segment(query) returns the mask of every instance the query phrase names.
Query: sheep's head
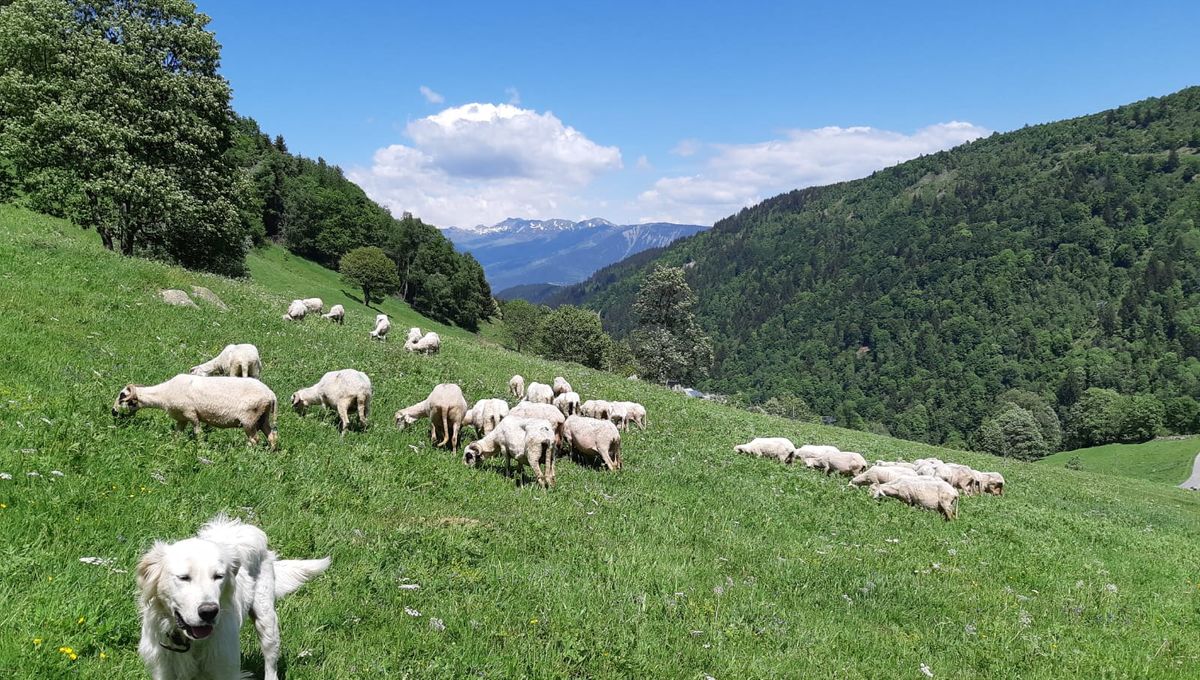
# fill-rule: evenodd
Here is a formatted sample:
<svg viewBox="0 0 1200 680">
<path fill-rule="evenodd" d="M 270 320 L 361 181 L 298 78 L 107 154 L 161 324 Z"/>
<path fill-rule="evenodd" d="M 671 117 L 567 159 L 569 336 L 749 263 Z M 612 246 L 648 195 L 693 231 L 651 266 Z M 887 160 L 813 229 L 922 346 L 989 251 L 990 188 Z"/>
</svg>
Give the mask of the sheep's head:
<svg viewBox="0 0 1200 680">
<path fill-rule="evenodd" d="M 140 401 L 137 392 L 137 388 L 134 384 L 129 384 L 121 390 L 116 399 L 111 412 L 114 417 L 126 416 L 131 416 L 137 411 L 140 406 Z"/>
<path fill-rule="evenodd" d="M 464 465 L 471 467 L 478 467 L 481 463 L 483 458 L 478 446 L 474 442 L 466 447 L 462 461 Z"/>
<path fill-rule="evenodd" d="M 870 485 L 869 491 L 872 499 L 877 499 L 887 495 L 883 487 L 885 485 L 877 484 L 878 483 Z"/>
<path fill-rule="evenodd" d="M 405 412 L 404 410 L 400 410 L 395 415 L 395 422 L 398 429 L 403 430 L 409 425 L 413 424 L 417 419 L 417 417 Z"/>
<path fill-rule="evenodd" d="M 296 392 L 291 395 L 291 403 L 292 407 L 298 414 L 302 416 L 305 414 L 307 405 L 301 397 L 300 392 Z"/>
</svg>

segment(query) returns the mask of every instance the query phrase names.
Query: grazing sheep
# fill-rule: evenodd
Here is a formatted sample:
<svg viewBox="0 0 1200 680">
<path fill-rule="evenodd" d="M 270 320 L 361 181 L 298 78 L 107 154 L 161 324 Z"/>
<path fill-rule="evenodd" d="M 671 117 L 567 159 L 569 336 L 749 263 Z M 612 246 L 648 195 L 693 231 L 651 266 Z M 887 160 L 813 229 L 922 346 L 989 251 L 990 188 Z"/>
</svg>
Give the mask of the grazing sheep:
<svg viewBox="0 0 1200 680">
<path fill-rule="evenodd" d="M 860 453 L 839 451 L 840 452 L 828 454 L 823 457 L 821 465 L 815 466 L 829 474 L 838 474 L 848 476 L 855 476 L 863 471 L 868 467 L 865 459 Z"/>
<path fill-rule="evenodd" d="M 554 393 L 551 386 L 537 382 L 529 383 L 526 393 L 525 399 L 532 403 L 552 404 Z"/>
<path fill-rule="evenodd" d="M 377 314 L 374 328 L 370 333 L 370 338 L 386 342 L 386 337 L 391 327 L 390 320 L 386 314 Z"/>
<path fill-rule="evenodd" d="M 302 300 L 293 300 L 290 304 L 287 311 L 283 316 L 283 320 L 298 321 L 304 319 L 308 311 L 308 309 Z"/>
<path fill-rule="evenodd" d="M 755 456 L 775 458 L 778 462 L 789 464 L 793 462 L 795 446 L 789 439 L 781 437 L 771 437 L 767 438 L 756 438 L 747 443 L 734 446 L 734 452 Z"/>
<path fill-rule="evenodd" d="M 870 489 L 872 498 L 889 497 L 896 498 L 909 504 L 940 512 L 947 521 L 958 518 L 958 491 L 946 482 L 936 478 L 916 476 L 917 477 L 902 477 L 890 483 L 873 485 Z"/>
<path fill-rule="evenodd" d="M 548 488 L 556 483 L 554 431 L 552 424 L 542 419 L 513 417 L 509 416 L 500 422 L 498 427 L 486 436 L 469 444 L 464 450 L 463 465 L 478 467 L 486 458 L 501 454 L 505 456 L 505 474 L 511 474 L 511 460 L 516 459 L 523 469 L 526 465 L 532 469 L 541 488 Z"/>
<path fill-rule="evenodd" d="M 804 464 L 806 468 L 825 469 L 825 459 L 829 456 L 835 455 L 841 453 L 837 447 L 829 445 L 803 445 L 795 450 L 793 460 L 797 458 Z"/>
<path fill-rule="evenodd" d="M 428 397 L 431 441 L 437 446 L 448 446 L 457 451 L 460 429 L 468 406 L 461 389 L 457 384 L 443 383 L 436 385 Z"/>
<path fill-rule="evenodd" d="M 525 393 L 525 382 L 523 377 L 520 374 L 512 376 L 508 384 L 509 388 L 509 393 L 518 400 L 522 398 Z"/>
<path fill-rule="evenodd" d="M 276 408 L 277 404 L 275 395 L 267 386 L 255 378 L 241 377 L 211 377 L 180 374 L 165 382 L 151 386 L 128 385 L 121 390 L 112 408 L 113 416 L 132 416 L 139 408 L 156 408 L 164 410 L 175 422 L 179 430 L 190 424 L 198 438 L 202 433 L 202 425 L 206 424 L 220 428 L 242 427 L 251 445 L 257 445 L 259 432 L 265 435 L 270 448 L 276 450 L 278 436 L 275 430 Z"/>
<path fill-rule="evenodd" d="M 901 467 L 915 471 L 917 467 L 915 463 L 908 462 L 901 459 L 902 460 L 893 461 L 877 460 L 874 462 L 874 466 L 881 467 Z"/>
<path fill-rule="evenodd" d="M 259 378 L 262 368 L 259 353 L 255 345 L 251 344 L 230 344 L 225 346 L 218 356 L 191 369 L 189 374 L 199 376 L 217 376 L 224 375 L 234 377 L 244 377 Z"/>
<path fill-rule="evenodd" d="M 411 327 L 408 331 L 406 339 L 406 343 L 414 342 L 420 339 L 422 335 L 421 331 L 419 327 Z"/>
<path fill-rule="evenodd" d="M 609 421 L 576 415 L 567 418 L 562 428 L 564 445 L 575 453 L 592 459 L 600 458 L 608 469 L 614 471 L 620 469 L 622 465 L 620 453 L 620 434 L 615 425 Z"/>
<path fill-rule="evenodd" d="M 635 402 L 608 402 L 616 409 L 620 408 L 623 412 L 622 423 L 626 428 L 629 422 L 633 422 L 642 430 L 646 430 L 647 414 L 646 409 L 642 404 Z"/>
<path fill-rule="evenodd" d="M 889 483 L 903 477 L 912 477 L 917 476 L 915 471 L 902 466 L 884 466 L 876 465 L 852 478 L 849 485 L 866 486 Z"/>
<path fill-rule="evenodd" d="M 440 349 L 440 336 L 435 332 L 430 332 L 414 341 L 410 340 L 405 342 L 405 349 L 411 352 L 426 354 L 436 354 Z"/>
<path fill-rule="evenodd" d="M 345 310 L 343 305 L 339 304 L 336 304 L 331 307 L 329 312 L 321 316 L 340 325 L 344 323 Z"/>
<path fill-rule="evenodd" d="M 935 458 L 925 458 L 921 459 L 914 460 L 912 464 L 917 467 L 925 466 L 926 465 L 939 466 L 945 464 L 942 460 Z"/>
<path fill-rule="evenodd" d="M 985 493 L 993 495 L 1003 495 L 1004 492 L 1005 480 L 1002 474 L 997 472 L 985 472 L 975 471 L 974 475 L 976 483 L 981 493 Z"/>
<path fill-rule="evenodd" d="M 552 387 L 554 396 L 560 395 L 565 393 L 574 391 L 571 386 L 563 377 L 559 376 L 554 378 Z"/>
<path fill-rule="evenodd" d="M 542 404 L 522 401 L 509 410 L 509 416 L 521 418 L 537 418 L 546 420 L 554 426 L 556 432 L 561 440 L 562 427 L 566 418 L 558 408 L 550 404 Z"/>
<path fill-rule="evenodd" d="M 580 407 L 580 397 L 577 392 L 569 391 L 556 396 L 553 400 L 553 405 L 557 407 L 567 417 L 578 414 Z"/>
<path fill-rule="evenodd" d="M 921 476 L 938 478 L 948 483 L 955 488 L 968 495 L 977 495 L 980 491 L 980 485 L 977 480 L 973 469 L 964 465 L 947 463 L 936 466 L 925 465 L 918 467 L 917 472 Z"/>
<path fill-rule="evenodd" d="M 602 420 L 609 420 L 611 408 L 609 402 L 602 400 L 587 400 L 582 403 L 580 409 L 580 414 L 585 416 Z"/>
<path fill-rule="evenodd" d="M 475 428 L 478 437 L 485 436 L 495 429 L 501 420 L 509 414 L 509 407 L 507 402 L 501 399 L 484 399 L 476 402 L 474 406 L 464 414 L 463 425 L 469 425 Z"/>
<path fill-rule="evenodd" d="M 319 298 L 309 298 L 301 300 L 309 313 L 320 314 L 324 308 L 323 300 Z"/>
<path fill-rule="evenodd" d="M 343 438 L 349 426 L 349 413 L 352 408 L 356 410 L 360 427 L 367 428 L 370 407 L 373 391 L 371 381 L 365 373 L 351 369 L 326 372 L 315 385 L 296 391 L 291 397 L 291 403 L 296 412 L 303 416 L 307 406 L 322 404 L 327 408 L 336 410 L 339 417 L 339 428 Z"/>
</svg>

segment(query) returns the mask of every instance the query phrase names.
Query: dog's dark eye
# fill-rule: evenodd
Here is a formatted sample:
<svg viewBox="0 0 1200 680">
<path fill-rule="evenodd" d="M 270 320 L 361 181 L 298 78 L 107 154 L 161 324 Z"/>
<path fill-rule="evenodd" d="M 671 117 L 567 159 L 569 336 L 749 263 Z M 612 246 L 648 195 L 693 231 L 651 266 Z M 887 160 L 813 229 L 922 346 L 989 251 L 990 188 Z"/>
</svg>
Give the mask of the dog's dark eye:
<svg viewBox="0 0 1200 680">
<path fill-rule="evenodd" d="M 191 579 L 190 575 L 180 575 L 176 577 L 181 581 L 185 581 L 186 582 L 191 580 Z"/>
</svg>

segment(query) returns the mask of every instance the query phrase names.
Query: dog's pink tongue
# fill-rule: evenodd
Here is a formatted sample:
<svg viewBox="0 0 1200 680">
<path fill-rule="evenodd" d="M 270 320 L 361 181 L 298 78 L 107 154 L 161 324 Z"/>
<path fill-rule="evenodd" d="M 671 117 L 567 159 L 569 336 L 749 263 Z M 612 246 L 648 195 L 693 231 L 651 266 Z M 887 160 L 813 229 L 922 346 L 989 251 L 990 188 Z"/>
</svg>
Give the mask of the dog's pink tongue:
<svg viewBox="0 0 1200 680">
<path fill-rule="evenodd" d="M 191 631 L 194 638 L 199 639 L 204 639 L 211 635 L 213 628 L 212 626 L 191 626 Z"/>
</svg>

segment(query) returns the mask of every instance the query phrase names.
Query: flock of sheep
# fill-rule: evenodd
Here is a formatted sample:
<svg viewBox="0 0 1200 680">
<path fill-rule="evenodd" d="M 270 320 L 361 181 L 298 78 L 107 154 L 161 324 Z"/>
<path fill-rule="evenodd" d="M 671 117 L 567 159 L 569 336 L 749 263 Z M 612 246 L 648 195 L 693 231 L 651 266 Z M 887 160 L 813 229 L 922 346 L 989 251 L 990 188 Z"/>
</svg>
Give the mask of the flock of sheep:
<svg viewBox="0 0 1200 680">
<path fill-rule="evenodd" d="M 948 520 L 958 518 L 958 496 L 983 494 L 1003 495 L 1005 479 L 999 472 L 981 472 L 961 464 L 947 463 L 935 458 L 919 459 L 913 462 L 876 460 L 870 468 L 861 453 L 842 451 L 830 445 L 804 445 L 798 448 L 786 437 L 757 438 L 734 447 L 735 452 L 762 457 L 769 457 L 789 465 L 799 461 L 807 468 L 817 469 L 829 474 L 839 474 L 851 477 L 850 486 L 869 486 L 872 498 L 891 497 L 915 506 L 938 511 Z"/>
<path fill-rule="evenodd" d="M 431 442 L 457 450 L 462 426 L 474 427 L 477 438 L 465 447 L 462 463 L 476 467 L 489 457 L 504 455 L 506 473 L 514 460 L 523 468 L 529 467 L 543 489 L 555 485 L 558 450 L 601 463 L 610 470 L 621 469 L 621 431 L 632 422 L 646 429 L 646 408 L 636 402 L 584 401 L 565 379 L 557 376 L 551 385 L 533 382 L 526 389 L 524 378 L 518 375 L 509 380 L 508 391 L 519 402 L 511 408 L 504 398 L 481 399 L 470 409 L 458 384 L 437 384 L 426 399 L 395 413 L 395 423 L 401 430 L 422 418 L 429 418 Z M 230 344 L 216 357 L 155 386 L 127 385 L 120 391 L 112 409 L 113 416 L 131 415 L 143 407 L 165 410 L 181 431 L 190 425 L 199 437 L 204 425 L 222 428 L 242 428 L 252 446 L 264 435 L 272 451 L 279 445 L 276 424 L 277 401 L 274 392 L 259 380 L 263 366 L 257 347 L 251 344 Z M 361 429 L 368 425 L 373 389 L 369 376 L 359 370 L 346 369 L 327 372 L 317 383 L 291 394 L 292 408 L 303 417 L 308 407 L 320 405 L 337 412 L 341 437 L 349 430 L 351 415 L 356 415 Z M 427 354 L 438 352 L 441 342 L 437 332 L 422 334 L 419 328 L 410 328 L 405 345 L 409 351 Z M 292 301 L 283 319 L 297 321 L 324 308 L 319 297 Z M 386 314 L 379 314 L 369 337 L 385 341 L 391 324 Z M 342 325 L 346 310 L 337 304 L 323 317 Z"/>
</svg>

